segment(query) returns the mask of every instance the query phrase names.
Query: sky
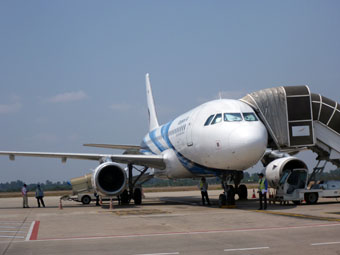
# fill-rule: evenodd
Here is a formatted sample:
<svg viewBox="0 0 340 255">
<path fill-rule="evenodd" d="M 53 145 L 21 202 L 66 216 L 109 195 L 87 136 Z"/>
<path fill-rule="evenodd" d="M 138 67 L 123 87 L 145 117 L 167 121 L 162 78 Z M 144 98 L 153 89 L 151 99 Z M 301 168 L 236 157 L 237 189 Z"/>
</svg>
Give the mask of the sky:
<svg viewBox="0 0 340 255">
<path fill-rule="evenodd" d="M 340 82 L 340 1 L 317 1 L 311 0 L 289 1 L 212 1 L 188 0 L 158 1 L 154 0 L 134 1 L 66 1 L 30 1 L 6 0 L 0 2 L 0 150 L 12 150 L 62 152 L 120 153 L 120 151 L 83 147 L 84 143 L 139 144 L 148 130 L 145 84 L 145 74 L 149 72 L 159 121 L 164 123 L 200 104 L 219 97 L 238 99 L 251 92 L 271 87 L 293 85 L 308 85 L 312 91 L 340 102 L 339 86 Z M 14 181 L 19 179 L 29 183 L 67 180 L 87 173 L 98 165 L 97 161 L 69 160 L 64 165 L 60 160 L 18 157 L 13 162 L 3 155 L 0 159 L 0 182 Z M 311 168 L 315 163 L 315 154 L 303 152 L 301 156 Z M 261 166 L 256 166 L 251 171 L 258 171 Z"/>
</svg>

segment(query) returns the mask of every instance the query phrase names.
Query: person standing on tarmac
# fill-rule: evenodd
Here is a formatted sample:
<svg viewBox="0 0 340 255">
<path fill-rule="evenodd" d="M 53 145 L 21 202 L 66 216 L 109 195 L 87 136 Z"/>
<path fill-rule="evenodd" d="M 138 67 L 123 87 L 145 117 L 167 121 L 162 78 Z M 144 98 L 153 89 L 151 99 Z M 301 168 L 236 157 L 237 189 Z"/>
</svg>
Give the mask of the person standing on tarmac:
<svg viewBox="0 0 340 255">
<path fill-rule="evenodd" d="M 206 181 L 205 177 L 202 177 L 199 184 L 199 187 L 201 191 L 202 200 L 202 204 L 205 205 L 205 199 L 206 201 L 209 206 L 211 205 L 210 202 L 208 195 L 208 183 Z"/>
<path fill-rule="evenodd" d="M 268 183 L 266 179 L 263 174 L 264 173 L 260 173 L 259 175 L 258 173 L 259 179 L 259 197 L 260 205 L 259 210 L 263 210 L 262 209 L 266 210 L 267 208 L 267 197 L 268 187 Z M 264 206 L 262 206 L 262 199 L 264 202 Z"/>
<path fill-rule="evenodd" d="M 36 190 L 35 196 L 37 200 L 38 206 L 39 208 L 40 206 L 40 201 L 42 205 L 44 207 L 45 207 L 44 200 L 43 201 L 44 193 L 40 185 L 41 184 L 38 184 Z"/>
<path fill-rule="evenodd" d="M 21 190 L 23 198 L 23 208 L 29 208 L 28 203 L 28 199 L 27 195 L 28 191 L 27 186 L 28 185 L 24 184 Z"/>
</svg>

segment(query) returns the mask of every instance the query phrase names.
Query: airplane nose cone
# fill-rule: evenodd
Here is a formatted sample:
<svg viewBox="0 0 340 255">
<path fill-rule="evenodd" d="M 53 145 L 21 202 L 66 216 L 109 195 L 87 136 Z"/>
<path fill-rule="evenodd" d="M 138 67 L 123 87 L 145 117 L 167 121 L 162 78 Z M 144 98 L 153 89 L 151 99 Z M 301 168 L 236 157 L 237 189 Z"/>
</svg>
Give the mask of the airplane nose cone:
<svg viewBox="0 0 340 255">
<path fill-rule="evenodd" d="M 232 132 L 229 138 L 229 143 L 232 150 L 233 157 L 239 161 L 243 168 L 248 168 L 257 163 L 262 157 L 266 149 L 267 145 L 267 133 L 266 129 L 262 126 L 246 126 L 238 128 Z"/>
</svg>

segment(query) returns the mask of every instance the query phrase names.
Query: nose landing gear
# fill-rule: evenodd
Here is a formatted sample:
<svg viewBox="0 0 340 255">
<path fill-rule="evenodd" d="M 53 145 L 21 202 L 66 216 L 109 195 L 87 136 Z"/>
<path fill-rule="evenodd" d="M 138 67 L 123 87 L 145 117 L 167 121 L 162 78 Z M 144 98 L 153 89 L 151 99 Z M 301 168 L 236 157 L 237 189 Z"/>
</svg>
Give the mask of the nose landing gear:
<svg viewBox="0 0 340 255">
<path fill-rule="evenodd" d="M 246 200 L 248 196 L 247 187 L 243 184 L 239 185 L 241 181 L 243 178 L 243 172 L 235 171 L 233 171 L 227 175 L 226 174 L 221 177 L 222 182 L 222 186 L 224 190 L 224 191 L 219 197 L 219 207 L 221 207 L 227 205 L 235 205 L 235 194 L 238 194 L 239 198 L 239 200 Z M 231 185 L 227 183 L 232 183 L 230 182 L 234 182 L 235 187 Z"/>
</svg>

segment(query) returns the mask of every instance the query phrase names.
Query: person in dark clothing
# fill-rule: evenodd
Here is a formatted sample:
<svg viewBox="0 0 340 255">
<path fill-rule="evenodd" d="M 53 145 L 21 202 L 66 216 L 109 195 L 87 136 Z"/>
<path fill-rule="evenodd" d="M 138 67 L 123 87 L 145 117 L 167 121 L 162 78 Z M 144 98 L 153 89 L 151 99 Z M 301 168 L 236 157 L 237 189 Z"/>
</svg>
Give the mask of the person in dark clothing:
<svg viewBox="0 0 340 255">
<path fill-rule="evenodd" d="M 259 210 L 263 210 L 262 209 L 266 210 L 267 208 L 267 197 L 268 187 L 268 183 L 266 179 L 263 174 L 264 173 L 260 173 L 259 175 L 258 173 L 259 179 L 259 191 L 260 205 Z M 264 202 L 264 207 L 262 204 L 262 199 Z"/>
<path fill-rule="evenodd" d="M 209 206 L 211 205 L 210 202 L 208 195 L 208 183 L 206 181 L 205 177 L 202 177 L 200 183 L 199 182 L 199 187 L 201 191 L 202 200 L 202 204 L 205 205 L 205 199 L 206 201 Z"/>
<path fill-rule="evenodd" d="M 44 200 L 43 201 L 44 193 L 40 185 L 38 183 L 36 190 L 35 196 L 37 200 L 38 206 L 39 207 L 41 207 L 40 204 L 41 201 L 42 206 L 45 207 Z"/>
</svg>

